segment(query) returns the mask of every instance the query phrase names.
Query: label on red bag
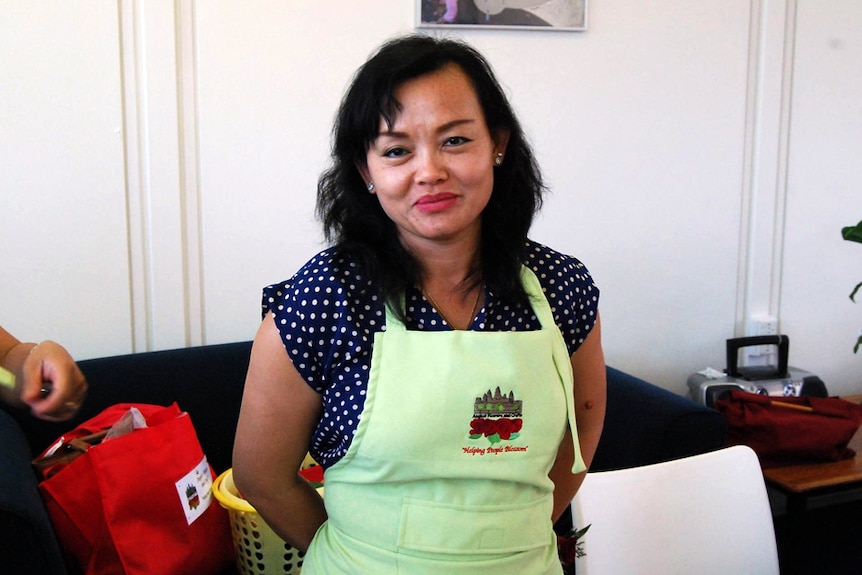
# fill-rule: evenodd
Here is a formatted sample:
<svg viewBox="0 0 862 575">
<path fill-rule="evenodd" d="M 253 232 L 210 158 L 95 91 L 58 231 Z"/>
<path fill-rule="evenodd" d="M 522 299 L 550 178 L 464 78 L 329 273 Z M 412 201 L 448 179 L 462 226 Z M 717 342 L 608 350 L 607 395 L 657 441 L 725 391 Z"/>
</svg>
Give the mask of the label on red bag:
<svg viewBox="0 0 862 575">
<path fill-rule="evenodd" d="M 212 476 L 205 456 L 198 465 L 185 476 L 175 483 L 180 501 L 183 507 L 188 524 L 190 525 L 206 511 L 212 502 Z"/>
</svg>

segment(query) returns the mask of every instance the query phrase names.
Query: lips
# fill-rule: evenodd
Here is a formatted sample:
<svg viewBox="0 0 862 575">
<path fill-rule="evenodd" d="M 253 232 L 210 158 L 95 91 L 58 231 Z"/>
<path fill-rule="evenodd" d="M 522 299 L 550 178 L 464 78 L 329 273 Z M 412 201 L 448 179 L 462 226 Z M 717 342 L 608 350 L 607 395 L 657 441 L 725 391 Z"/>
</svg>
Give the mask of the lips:
<svg viewBox="0 0 862 575">
<path fill-rule="evenodd" d="M 422 196 L 416 203 L 417 208 L 423 212 L 430 213 L 442 211 L 454 205 L 457 200 L 457 195 L 450 193 L 439 193 Z"/>
</svg>

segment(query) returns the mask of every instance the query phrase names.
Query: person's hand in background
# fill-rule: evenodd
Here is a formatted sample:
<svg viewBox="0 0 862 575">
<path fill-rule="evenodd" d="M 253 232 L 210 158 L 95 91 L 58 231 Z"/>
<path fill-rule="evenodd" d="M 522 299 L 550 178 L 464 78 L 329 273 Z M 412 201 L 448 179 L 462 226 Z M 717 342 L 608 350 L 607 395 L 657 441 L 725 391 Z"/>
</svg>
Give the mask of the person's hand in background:
<svg viewBox="0 0 862 575">
<path fill-rule="evenodd" d="M 60 421 L 69 419 L 75 414 L 85 399 L 87 391 L 86 380 L 72 357 L 64 347 L 54 341 L 44 341 L 38 344 L 22 343 L 0 326 L 0 366 L 8 372 L 3 375 L 4 384 L 0 386 L 0 397 L 9 405 L 29 408 L 33 416 L 50 421 Z"/>
</svg>

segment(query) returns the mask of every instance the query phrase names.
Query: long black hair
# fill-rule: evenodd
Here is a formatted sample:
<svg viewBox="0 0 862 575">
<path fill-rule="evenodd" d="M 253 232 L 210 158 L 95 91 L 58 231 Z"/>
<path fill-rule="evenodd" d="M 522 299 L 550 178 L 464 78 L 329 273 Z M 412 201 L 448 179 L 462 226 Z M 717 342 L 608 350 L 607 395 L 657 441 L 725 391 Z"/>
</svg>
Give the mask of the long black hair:
<svg viewBox="0 0 862 575">
<path fill-rule="evenodd" d="M 405 82 L 455 64 L 468 76 L 476 93 L 492 136 L 508 132 L 505 159 L 495 170 L 492 194 L 482 214 L 480 266 L 475 279 L 484 282 L 495 295 L 513 302 L 526 301 L 526 294 L 519 278 L 528 232 L 545 190 L 540 171 L 520 125 L 487 60 L 475 49 L 461 41 L 417 34 L 393 39 L 383 45 L 357 72 L 341 103 L 332 132 L 331 166 L 322 174 L 318 182 L 317 213 L 323 223 L 326 239 L 332 243 L 337 256 L 352 257 L 379 287 L 385 300 L 395 304 L 409 286 L 421 284 L 419 265 L 399 240 L 396 226 L 383 211 L 376 196 L 369 193 L 357 167 L 366 165 L 367 151 L 379 135 L 381 118 L 392 126 L 401 108 L 394 93 Z"/>
</svg>

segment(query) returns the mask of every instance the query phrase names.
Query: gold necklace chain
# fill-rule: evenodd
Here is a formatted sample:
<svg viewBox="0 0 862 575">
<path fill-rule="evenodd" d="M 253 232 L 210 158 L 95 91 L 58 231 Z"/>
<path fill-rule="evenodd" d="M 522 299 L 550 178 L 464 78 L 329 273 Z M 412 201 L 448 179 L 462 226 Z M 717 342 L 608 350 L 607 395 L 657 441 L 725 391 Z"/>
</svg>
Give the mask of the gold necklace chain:
<svg viewBox="0 0 862 575">
<path fill-rule="evenodd" d="M 444 321 L 454 329 L 459 329 L 444 313 L 441 307 L 431 295 L 424 287 L 420 288 L 423 295 L 432 305 Z M 481 297 L 483 291 L 481 283 L 480 285 L 473 306 L 470 317 L 467 324 L 463 329 L 469 329 L 470 326 L 478 311 L 478 308 Z"/>
</svg>

